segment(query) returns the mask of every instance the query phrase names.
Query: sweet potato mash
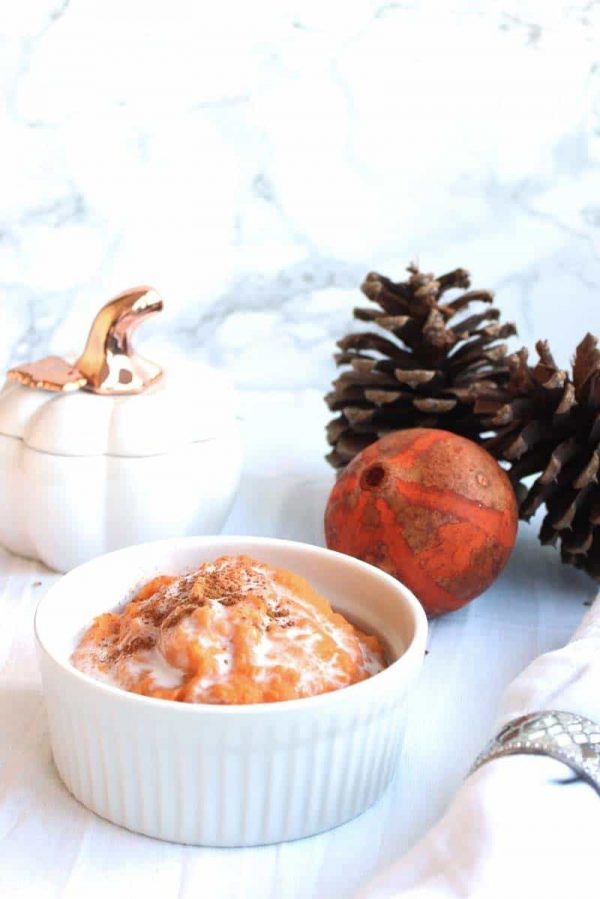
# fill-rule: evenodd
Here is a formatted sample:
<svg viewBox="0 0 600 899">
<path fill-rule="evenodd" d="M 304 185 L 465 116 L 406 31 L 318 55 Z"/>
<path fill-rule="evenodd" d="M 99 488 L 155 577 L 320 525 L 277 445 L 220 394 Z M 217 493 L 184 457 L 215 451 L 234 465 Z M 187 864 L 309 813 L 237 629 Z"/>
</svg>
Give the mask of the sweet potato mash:
<svg viewBox="0 0 600 899">
<path fill-rule="evenodd" d="M 134 693 L 191 703 L 242 704 L 279 701 L 306 697 L 342 688 L 373 675 L 385 667 L 382 646 L 376 637 L 363 634 L 341 615 L 301 577 L 245 556 L 224 556 L 213 562 L 201 564 L 195 572 L 178 577 L 160 576 L 150 581 L 120 610 L 99 615 L 80 639 L 71 660 L 79 670 Z"/>
</svg>

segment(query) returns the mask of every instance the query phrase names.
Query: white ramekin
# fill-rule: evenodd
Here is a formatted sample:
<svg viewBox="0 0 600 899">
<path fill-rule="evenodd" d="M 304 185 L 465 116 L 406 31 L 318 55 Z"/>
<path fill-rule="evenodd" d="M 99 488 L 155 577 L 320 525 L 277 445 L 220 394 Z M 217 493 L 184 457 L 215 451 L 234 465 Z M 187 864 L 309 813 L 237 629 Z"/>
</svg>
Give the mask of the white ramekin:
<svg viewBox="0 0 600 899">
<path fill-rule="evenodd" d="M 95 813 L 119 825 L 163 840 L 215 846 L 243 846 L 297 839 L 334 827 L 365 811 L 381 795 L 397 768 L 408 694 L 422 664 L 428 623 L 419 603 L 406 587 L 376 568 L 352 558 L 315 546 L 276 539 L 222 536 L 174 539 L 131 547 L 95 559 L 68 573 L 40 600 L 35 625 L 54 758 L 60 776 L 73 795 Z M 391 665 L 374 677 L 345 689 L 314 697 L 277 703 L 240 706 L 192 705 L 139 696 L 102 683 L 76 670 L 68 661 L 81 632 L 97 614 L 112 608 L 129 596 L 134 587 L 160 573 L 180 574 L 222 554 L 243 554 L 298 572 L 331 601 L 335 608 L 386 641 Z"/>
</svg>

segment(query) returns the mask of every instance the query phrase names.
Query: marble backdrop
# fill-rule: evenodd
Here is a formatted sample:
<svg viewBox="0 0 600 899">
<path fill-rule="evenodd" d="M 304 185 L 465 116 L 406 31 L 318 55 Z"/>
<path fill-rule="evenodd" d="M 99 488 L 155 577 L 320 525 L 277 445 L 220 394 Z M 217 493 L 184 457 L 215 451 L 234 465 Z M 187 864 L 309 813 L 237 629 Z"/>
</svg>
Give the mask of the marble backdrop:
<svg viewBox="0 0 600 899">
<path fill-rule="evenodd" d="M 600 195 L 600 4 L 591 0 L 344 0 L 309 0 L 189 2 L 25 0 L 4 6 L 2 14 L 0 140 L 0 366 L 50 350 L 78 350 L 94 310 L 113 293 L 142 281 L 156 286 L 167 298 L 163 322 L 147 324 L 143 341 L 159 354 L 181 349 L 227 367 L 242 388 L 322 391 L 332 377 L 332 343 L 348 328 L 362 275 L 372 267 L 397 277 L 412 258 L 429 271 L 462 265 L 472 270 L 475 285 L 495 288 L 506 317 L 517 321 L 522 343 L 547 336 L 564 364 L 586 329 L 598 331 Z"/>
</svg>

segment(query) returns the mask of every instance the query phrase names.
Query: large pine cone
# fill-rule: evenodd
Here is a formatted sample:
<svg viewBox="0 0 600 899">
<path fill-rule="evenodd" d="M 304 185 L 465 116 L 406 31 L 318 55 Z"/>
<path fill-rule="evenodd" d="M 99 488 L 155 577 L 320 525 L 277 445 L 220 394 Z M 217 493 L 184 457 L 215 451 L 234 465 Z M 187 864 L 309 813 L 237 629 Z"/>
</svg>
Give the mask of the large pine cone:
<svg viewBox="0 0 600 899">
<path fill-rule="evenodd" d="M 493 293 L 483 290 L 467 291 L 470 285 L 469 273 L 461 268 L 436 278 L 410 265 L 408 281 L 396 283 L 379 274 L 370 273 L 360 289 L 378 307 L 354 309 L 354 318 L 375 325 L 375 330 L 350 334 L 338 342 L 337 364 L 344 368 L 326 399 L 330 409 L 338 414 L 328 425 L 327 436 L 332 449 L 327 459 L 336 468 L 341 469 L 362 449 L 389 432 L 410 427 L 439 427 L 478 441 L 484 428 L 473 407 L 476 398 L 492 396 L 507 383 L 506 345 L 500 341 L 516 333 L 514 324 L 499 322 L 499 310 L 493 306 Z M 474 301 L 488 304 L 488 308 L 475 314 L 461 316 Z M 443 295 L 452 288 L 466 290 L 450 302 L 442 302 Z"/>
<path fill-rule="evenodd" d="M 511 372 L 504 401 L 487 398 L 477 402 L 476 411 L 487 418 L 488 425 L 497 431 L 497 435 L 483 444 L 497 457 L 509 463 L 509 473 L 520 493 L 520 516 L 527 521 L 543 504 L 547 510 L 539 534 L 542 544 L 559 544 L 563 561 L 585 570 L 594 578 L 600 579 L 600 487 L 597 480 L 600 463 L 600 354 L 596 339 L 589 333 L 577 347 L 571 376 L 559 369 L 545 341 L 536 343 L 540 361 L 533 367 L 528 366 L 526 349 L 507 359 Z M 526 487 L 520 482 L 529 475 L 538 475 L 531 486 Z"/>
</svg>

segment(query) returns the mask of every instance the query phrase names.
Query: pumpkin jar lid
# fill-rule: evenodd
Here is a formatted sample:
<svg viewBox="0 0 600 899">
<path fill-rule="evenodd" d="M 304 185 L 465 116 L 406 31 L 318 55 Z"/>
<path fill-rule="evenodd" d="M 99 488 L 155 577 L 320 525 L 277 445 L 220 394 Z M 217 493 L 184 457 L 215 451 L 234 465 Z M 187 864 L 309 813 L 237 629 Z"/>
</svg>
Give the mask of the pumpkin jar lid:
<svg viewBox="0 0 600 899">
<path fill-rule="evenodd" d="M 69 456 L 92 456 L 96 455 L 142 457 L 168 453 L 189 444 L 215 438 L 230 426 L 238 413 L 235 392 L 225 373 L 197 361 L 178 361 L 163 373 L 161 367 L 134 352 L 130 335 L 141 321 L 162 308 L 162 302 L 154 290 L 144 287 L 125 292 L 106 304 L 95 318 L 83 354 L 75 362 L 54 356 L 12 369 L 0 393 L 0 435 L 22 440 L 29 448 L 45 453 Z"/>
<path fill-rule="evenodd" d="M 27 446 L 40 452 L 73 456 L 103 455 L 126 456 L 149 456 L 170 452 L 184 445 L 214 438 L 230 426 L 237 413 L 234 389 L 225 374 L 200 362 L 182 362 L 166 371 L 160 381 L 139 395 L 108 397 L 84 392 L 52 393 L 39 389 L 34 390 L 8 380 L 0 392 L 0 434 L 22 439 Z"/>
</svg>

